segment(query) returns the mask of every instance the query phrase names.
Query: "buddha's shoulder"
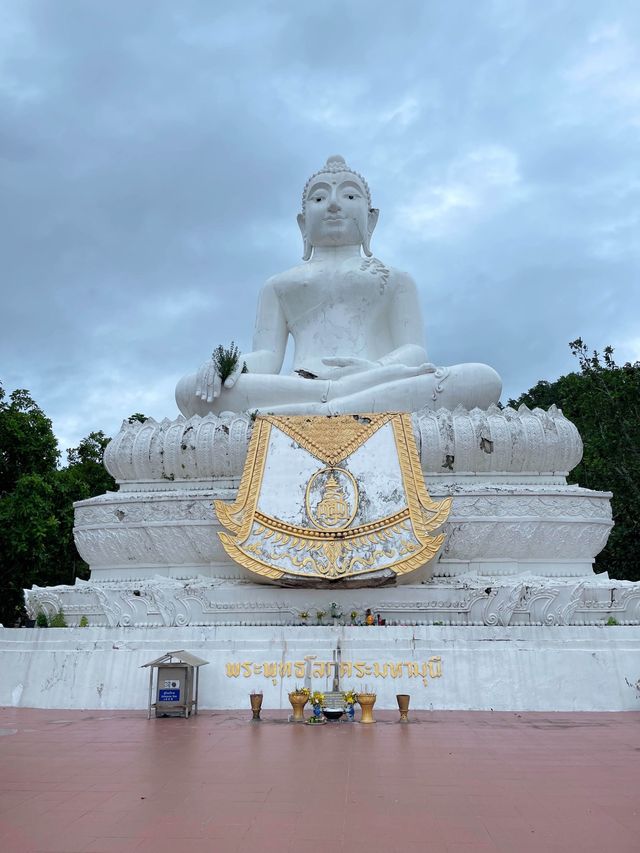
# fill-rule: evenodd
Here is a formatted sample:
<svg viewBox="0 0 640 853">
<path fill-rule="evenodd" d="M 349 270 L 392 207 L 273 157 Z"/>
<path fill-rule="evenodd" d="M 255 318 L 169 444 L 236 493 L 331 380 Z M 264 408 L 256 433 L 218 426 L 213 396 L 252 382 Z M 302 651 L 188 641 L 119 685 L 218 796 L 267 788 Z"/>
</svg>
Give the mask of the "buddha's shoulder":
<svg viewBox="0 0 640 853">
<path fill-rule="evenodd" d="M 384 277 L 390 285 L 407 286 L 415 286 L 412 277 L 406 272 L 393 267 L 374 257 L 349 260 L 342 265 L 341 272 L 346 275 L 356 272 L 365 273 Z M 322 280 L 326 279 L 327 269 L 321 266 L 316 266 L 308 262 L 303 262 L 270 277 L 264 286 L 278 290 L 289 286 L 311 281 L 315 278 Z"/>
<path fill-rule="evenodd" d="M 414 280 L 409 273 L 391 266 L 374 256 L 362 260 L 361 265 L 361 269 L 369 271 L 373 275 L 382 277 L 387 285 L 392 289 L 397 288 L 402 290 L 416 287 Z"/>
<path fill-rule="evenodd" d="M 368 269 L 384 271 L 391 277 L 398 279 L 411 278 L 411 276 L 405 271 L 399 269 L 388 264 L 376 256 L 362 259 L 361 266 L 364 269 Z"/>
<path fill-rule="evenodd" d="M 271 276 L 265 283 L 265 288 L 279 290 L 287 287 L 309 278 L 310 274 L 310 270 L 309 265 L 303 262 L 288 269 Z"/>
</svg>

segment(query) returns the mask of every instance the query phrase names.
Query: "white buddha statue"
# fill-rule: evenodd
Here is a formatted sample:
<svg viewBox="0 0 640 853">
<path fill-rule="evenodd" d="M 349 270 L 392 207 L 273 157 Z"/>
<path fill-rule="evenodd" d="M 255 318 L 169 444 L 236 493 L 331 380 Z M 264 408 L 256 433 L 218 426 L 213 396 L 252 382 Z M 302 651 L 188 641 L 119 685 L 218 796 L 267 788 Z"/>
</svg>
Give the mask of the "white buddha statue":
<svg viewBox="0 0 640 853">
<path fill-rule="evenodd" d="M 298 222 L 304 242 L 303 263 L 270 278 L 260 293 L 253 342 L 253 351 L 242 355 L 235 372 L 222 383 L 212 359 L 195 373 L 181 378 L 176 389 L 176 401 L 183 415 L 251 411 L 275 414 L 309 414 L 318 415 L 394 411 L 416 411 L 424 407 L 453 409 L 458 405 L 485 408 L 499 400 L 502 382 L 495 370 L 483 364 L 462 364 L 440 369 L 428 362 L 424 342 L 424 327 L 415 283 L 407 273 L 393 269 L 371 255 L 370 242 L 380 212 L 371 205 L 370 191 L 363 177 L 349 168 L 341 156 L 333 156 L 305 185 Z M 290 334 L 295 346 L 292 375 L 280 375 Z M 248 372 L 240 373 L 244 363 Z"/>
</svg>

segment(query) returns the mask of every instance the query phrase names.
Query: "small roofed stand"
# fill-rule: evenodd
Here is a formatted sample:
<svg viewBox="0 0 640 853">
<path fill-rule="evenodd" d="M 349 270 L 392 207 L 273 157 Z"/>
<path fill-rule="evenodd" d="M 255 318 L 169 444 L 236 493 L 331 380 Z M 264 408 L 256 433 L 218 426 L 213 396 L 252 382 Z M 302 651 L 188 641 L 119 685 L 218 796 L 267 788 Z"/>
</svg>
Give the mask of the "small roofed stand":
<svg viewBox="0 0 640 853">
<path fill-rule="evenodd" d="M 163 716 L 183 716 L 187 718 L 192 714 L 198 714 L 198 698 L 199 668 L 209 662 L 183 650 L 177 650 L 166 654 L 141 666 L 150 668 L 149 687 L 148 720 L 154 708 L 156 717 Z M 154 693 L 154 672 L 156 672 L 155 702 L 153 701 Z"/>
</svg>

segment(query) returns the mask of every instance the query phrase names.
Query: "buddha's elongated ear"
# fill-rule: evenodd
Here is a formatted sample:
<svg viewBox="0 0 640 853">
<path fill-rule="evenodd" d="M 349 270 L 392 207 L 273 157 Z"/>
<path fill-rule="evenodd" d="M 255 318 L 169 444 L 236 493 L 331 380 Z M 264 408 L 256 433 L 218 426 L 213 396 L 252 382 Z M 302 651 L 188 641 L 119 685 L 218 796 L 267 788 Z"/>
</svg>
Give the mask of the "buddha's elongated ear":
<svg viewBox="0 0 640 853">
<path fill-rule="evenodd" d="M 372 253 L 370 249 L 370 242 L 372 234 L 376 226 L 379 216 L 379 209 L 371 208 L 368 214 L 367 233 L 363 242 L 363 251 L 366 257 L 371 257 Z"/>
<path fill-rule="evenodd" d="M 308 240 L 306 232 L 305 214 L 300 213 L 297 217 L 297 221 L 303 240 L 303 260 L 307 261 L 311 258 L 312 252 L 312 246 Z"/>
</svg>

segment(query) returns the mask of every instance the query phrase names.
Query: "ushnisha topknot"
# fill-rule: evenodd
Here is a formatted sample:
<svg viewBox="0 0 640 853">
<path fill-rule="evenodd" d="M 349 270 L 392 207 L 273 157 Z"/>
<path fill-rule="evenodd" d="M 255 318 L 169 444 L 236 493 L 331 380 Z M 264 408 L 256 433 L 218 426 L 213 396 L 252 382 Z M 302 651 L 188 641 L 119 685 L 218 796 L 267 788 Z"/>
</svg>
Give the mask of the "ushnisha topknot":
<svg viewBox="0 0 640 853">
<path fill-rule="evenodd" d="M 369 208 L 373 207 L 370 192 L 367 182 L 361 174 L 348 167 L 344 158 L 340 155 L 332 155 L 327 158 L 325 166 L 313 174 L 311 176 L 306 183 L 302 195 L 302 212 L 305 213 L 306 207 L 307 193 L 313 181 L 318 175 L 345 172 L 352 174 L 362 185 L 366 193 Z"/>
</svg>

